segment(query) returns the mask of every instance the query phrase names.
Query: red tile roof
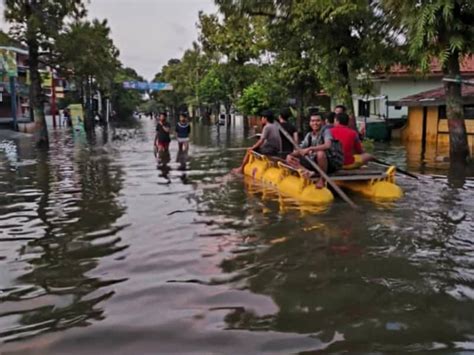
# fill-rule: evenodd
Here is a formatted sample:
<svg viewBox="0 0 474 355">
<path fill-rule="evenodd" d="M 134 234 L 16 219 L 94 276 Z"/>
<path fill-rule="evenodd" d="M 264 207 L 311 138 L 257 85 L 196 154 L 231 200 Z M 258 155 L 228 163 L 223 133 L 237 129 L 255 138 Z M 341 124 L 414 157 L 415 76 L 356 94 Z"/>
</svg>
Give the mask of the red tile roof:
<svg viewBox="0 0 474 355">
<path fill-rule="evenodd" d="M 474 74 L 474 56 L 466 56 L 461 64 L 461 74 Z M 408 67 L 397 64 L 391 67 L 388 74 L 395 75 L 402 75 L 400 76 L 408 75 L 412 75 L 413 73 L 412 69 Z M 442 71 L 441 66 L 438 59 L 434 58 L 431 62 L 430 67 L 430 73 L 427 75 L 443 75 Z"/>
<path fill-rule="evenodd" d="M 394 106 L 430 106 L 445 105 L 445 91 L 444 87 L 440 87 L 435 89 L 429 90 L 405 97 L 395 101 L 389 101 L 389 105 Z M 474 86 L 470 85 L 462 85 L 462 95 L 464 103 L 470 103 L 474 102 Z"/>
</svg>

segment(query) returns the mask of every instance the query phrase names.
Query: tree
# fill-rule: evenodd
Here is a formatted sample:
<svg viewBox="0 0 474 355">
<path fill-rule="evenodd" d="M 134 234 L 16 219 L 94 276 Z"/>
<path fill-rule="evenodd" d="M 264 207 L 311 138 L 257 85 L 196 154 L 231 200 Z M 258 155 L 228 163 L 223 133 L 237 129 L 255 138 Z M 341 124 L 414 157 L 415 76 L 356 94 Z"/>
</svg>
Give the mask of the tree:
<svg viewBox="0 0 474 355">
<path fill-rule="evenodd" d="M 460 62 L 466 55 L 470 55 L 474 49 L 474 3 L 468 0 L 384 0 L 383 4 L 387 17 L 392 19 L 401 28 L 407 44 L 411 58 L 418 62 L 418 66 L 425 70 L 429 69 L 432 59 L 436 58 L 440 61 L 444 75 L 452 79 L 460 77 Z M 469 148 L 467 138 L 460 82 L 448 81 L 444 83 L 446 96 L 446 113 L 448 121 L 450 140 L 450 159 L 465 161 L 469 156 Z"/>
<path fill-rule="evenodd" d="M 253 18 L 245 14 L 230 11 L 228 12 L 222 12 L 223 17 L 216 14 L 207 15 L 201 12 L 199 18 L 198 28 L 200 32 L 199 36 L 199 40 L 205 53 L 213 58 L 213 63 L 221 65 L 221 71 L 227 78 L 227 83 L 230 90 L 229 96 L 231 101 L 235 102 L 242 93 L 243 89 L 252 83 L 255 79 L 255 63 L 260 61 L 261 56 L 267 47 L 265 23 L 261 18 Z"/>
<path fill-rule="evenodd" d="M 92 108 L 92 99 L 93 93 L 97 90 L 106 95 L 110 95 L 115 76 L 120 65 L 118 58 L 119 52 L 110 36 L 110 30 L 106 20 L 100 21 L 96 19 L 92 21 L 77 21 L 68 26 L 67 30 L 58 36 L 55 47 L 57 54 L 56 61 L 64 77 L 68 77 L 75 82 L 81 94 L 81 102 L 86 102 L 86 112 L 85 127 L 88 132 L 92 132 L 94 122 Z"/>
<path fill-rule="evenodd" d="M 142 97 L 142 93 L 132 90 L 127 90 L 123 88 L 123 81 L 144 81 L 144 78 L 138 75 L 134 69 L 126 67 L 122 67 L 117 70 L 114 78 L 114 82 L 111 93 L 111 99 L 112 105 L 116 111 L 119 119 L 125 121 L 131 117 L 133 113 L 143 102 Z"/>
<path fill-rule="evenodd" d="M 154 81 L 170 82 L 173 86 L 173 91 L 164 91 L 153 93 L 153 97 L 162 105 L 169 108 L 175 117 L 180 109 L 185 110 L 188 106 L 197 107 L 202 109 L 201 101 L 198 95 L 198 86 L 200 82 L 204 77 L 211 66 L 212 57 L 203 54 L 201 47 L 197 43 L 193 43 L 193 47 L 185 51 L 184 56 L 180 59 L 171 59 L 162 69 L 159 73 L 155 75 Z"/>
<path fill-rule="evenodd" d="M 314 90 L 308 86 L 320 82 L 322 87 L 337 100 L 344 103 L 352 111 L 353 104 L 352 95 L 354 87 L 361 78 L 360 74 L 367 74 L 376 68 L 380 69 L 396 59 L 391 50 L 395 44 L 396 33 L 384 21 L 375 1 L 353 0 L 309 0 L 305 1 L 285 0 L 258 1 L 254 0 L 216 0 L 222 13 L 242 13 L 259 18 L 267 17 L 269 51 L 273 52 L 283 67 L 292 68 L 297 73 L 295 82 L 299 97 L 303 96 L 301 91 Z"/>
<path fill-rule="evenodd" d="M 232 102 L 232 93 L 231 76 L 228 70 L 228 66 L 225 64 L 215 64 L 206 74 L 202 80 L 198 83 L 197 92 L 198 96 L 202 102 L 215 106 L 218 111 L 221 104 L 225 107 L 227 113 L 229 113 Z"/>
<path fill-rule="evenodd" d="M 82 0 L 51 0 L 47 1 L 37 0 L 4 0 L 5 6 L 5 19 L 12 24 L 11 33 L 15 39 L 27 45 L 29 52 L 29 66 L 31 82 L 30 89 L 30 103 L 33 110 L 33 114 L 37 127 L 37 134 L 36 138 L 38 146 L 44 147 L 48 147 L 49 143 L 43 103 L 43 98 L 39 68 L 41 53 L 40 51 L 49 51 L 52 47 L 57 36 L 61 32 L 64 27 L 65 20 L 70 18 L 77 19 L 82 18 L 86 12 Z"/>
</svg>

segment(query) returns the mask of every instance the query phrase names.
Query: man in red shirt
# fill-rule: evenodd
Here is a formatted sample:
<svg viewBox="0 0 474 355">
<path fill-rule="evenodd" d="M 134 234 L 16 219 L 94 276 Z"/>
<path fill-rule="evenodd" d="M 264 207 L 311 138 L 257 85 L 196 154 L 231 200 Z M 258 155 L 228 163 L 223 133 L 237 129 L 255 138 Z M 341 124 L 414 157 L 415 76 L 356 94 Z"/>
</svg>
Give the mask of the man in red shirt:
<svg viewBox="0 0 474 355">
<path fill-rule="evenodd" d="M 357 132 L 348 127 L 349 117 L 346 113 L 338 113 L 335 118 L 335 127 L 331 129 L 331 131 L 333 138 L 341 143 L 344 155 L 344 169 L 355 169 L 365 164 L 374 158 L 369 154 L 364 152 Z"/>
</svg>

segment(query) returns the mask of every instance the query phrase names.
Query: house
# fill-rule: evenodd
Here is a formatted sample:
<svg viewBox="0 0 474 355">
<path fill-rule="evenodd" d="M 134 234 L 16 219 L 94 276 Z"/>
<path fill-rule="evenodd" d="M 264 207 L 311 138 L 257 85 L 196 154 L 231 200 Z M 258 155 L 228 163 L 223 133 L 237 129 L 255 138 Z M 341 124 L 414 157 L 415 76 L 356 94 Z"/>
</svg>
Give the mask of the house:
<svg viewBox="0 0 474 355">
<path fill-rule="evenodd" d="M 444 87 L 442 86 L 434 89 L 407 96 L 398 100 L 388 101 L 389 107 L 401 107 L 408 111 L 408 117 L 406 125 L 400 129 L 400 137 L 403 142 L 414 143 L 421 152 L 430 151 L 436 156 L 442 155 L 446 155 L 449 145 L 449 135 L 448 122 L 446 118 L 446 97 Z M 464 109 L 466 127 L 471 154 L 474 152 L 474 86 L 462 85 L 462 94 Z"/>
<path fill-rule="evenodd" d="M 372 95 L 366 103 L 368 113 L 367 117 L 384 117 L 397 120 L 408 117 L 408 107 L 400 106 L 387 105 L 388 101 L 394 102 L 404 97 L 436 88 L 443 85 L 442 81 L 443 75 L 439 61 L 433 59 L 429 73 L 423 75 L 414 73 L 409 68 L 399 65 L 392 66 L 388 73 L 382 73 L 374 75 L 372 79 L 373 87 Z M 474 57 L 466 57 L 461 65 L 461 73 L 464 79 L 474 78 Z M 361 116 L 365 116 L 364 97 L 356 96 L 354 99 L 354 106 L 356 115 Z"/>
<path fill-rule="evenodd" d="M 6 56 L 12 56 L 16 62 L 17 75 L 15 79 L 17 117 L 18 121 L 30 121 L 29 116 L 29 112 L 28 75 L 28 51 L 19 47 L 10 47 L 0 46 L 0 51 Z M 0 73 L 0 123 L 5 124 L 11 123 L 12 119 L 12 115 L 11 88 L 9 78 L 6 72 L 2 70 Z"/>
</svg>

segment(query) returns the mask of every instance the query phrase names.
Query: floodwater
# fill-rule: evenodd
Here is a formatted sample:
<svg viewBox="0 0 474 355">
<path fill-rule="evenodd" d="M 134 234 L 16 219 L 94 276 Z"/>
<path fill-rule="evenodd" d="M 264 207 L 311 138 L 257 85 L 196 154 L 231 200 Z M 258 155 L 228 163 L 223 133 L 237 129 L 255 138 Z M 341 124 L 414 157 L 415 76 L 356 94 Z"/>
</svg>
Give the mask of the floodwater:
<svg viewBox="0 0 474 355">
<path fill-rule="evenodd" d="M 7 354 L 90 354 L 223 353 L 403 352 L 436 350 L 440 352 L 474 351 L 474 187 L 471 173 L 424 161 L 416 165 L 401 146 L 375 145 L 379 157 L 428 173 L 421 179 L 399 178 L 399 182 L 406 196 L 396 203 L 377 203 L 352 194 L 361 211 L 352 211 L 341 199 L 326 208 L 309 209 L 278 197 L 273 191 L 226 174 L 243 157 L 241 146 L 250 144 L 239 127 L 225 128 L 194 126 L 189 156 L 177 156 L 177 142 L 172 143 L 169 163 L 158 168 L 152 153 L 153 123 L 145 119 L 141 128 L 120 131 L 120 140 L 90 144 L 66 131 L 51 132 L 51 148 L 48 154 L 35 151 L 28 137 L 0 138 L 0 352 Z"/>
</svg>

